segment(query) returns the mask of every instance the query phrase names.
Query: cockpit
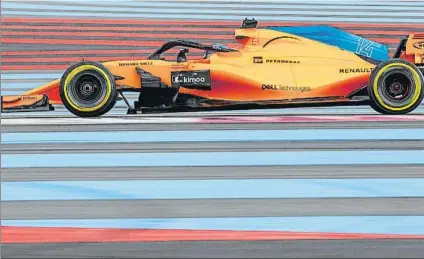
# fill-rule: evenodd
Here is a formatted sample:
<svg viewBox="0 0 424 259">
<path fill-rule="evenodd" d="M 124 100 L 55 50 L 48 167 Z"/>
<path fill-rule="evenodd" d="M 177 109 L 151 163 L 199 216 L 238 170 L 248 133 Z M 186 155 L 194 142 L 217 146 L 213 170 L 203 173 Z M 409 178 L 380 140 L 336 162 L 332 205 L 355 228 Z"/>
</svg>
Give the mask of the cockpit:
<svg viewBox="0 0 424 259">
<path fill-rule="evenodd" d="M 158 49 L 147 58 L 151 60 L 156 59 L 164 60 L 165 59 L 162 54 L 171 49 L 177 47 L 183 47 L 179 52 L 176 59 L 178 63 L 185 62 L 187 61 L 187 56 L 190 52 L 189 50 L 190 48 L 206 50 L 202 58 L 207 59 L 212 53 L 217 52 L 233 52 L 238 50 L 232 49 L 221 43 L 217 43 L 210 45 L 206 45 L 198 43 L 193 41 L 180 40 L 176 40 L 167 42 Z"/>
</svg>

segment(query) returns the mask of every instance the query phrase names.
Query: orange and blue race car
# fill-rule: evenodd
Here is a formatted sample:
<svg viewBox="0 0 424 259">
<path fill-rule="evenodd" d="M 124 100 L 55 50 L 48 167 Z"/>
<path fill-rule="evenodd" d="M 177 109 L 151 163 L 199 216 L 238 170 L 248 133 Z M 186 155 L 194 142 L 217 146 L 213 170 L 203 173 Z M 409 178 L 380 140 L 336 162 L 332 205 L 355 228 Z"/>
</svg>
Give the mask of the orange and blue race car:
<svg viewBox="0 0 424 259">
<path fill-rule="evenodd" d="M 244 19 L 241 28 L 235 29 L 235 38 L 239 46 L 233 49 L 221 44 L 206 45 L 187 40 L 175 40 L 167 42 L 147 58 L 138 60 L 121 60 L 101 62 L 82 61 L 71 66 L 64 72 L 61 78 L 17 96 L 2 96 L 2 112 L 54 110 L 54 105 L 63 105 L 72 113 L 81 117 L 94 117 L 103 115 L 112 109 L 118 100 L 124 100 L 128 107 L 128 113 L 149 112 L 268 108 L 347 105 L 370 105 L 376 112 L 384 114 L 408 114 L 419 106 L 424 96 L 424 34 L 408 34 L 401 40 L 393 56 L 389 58 L 389 51 L 387 46 L 361 37 L 333 27 L 319 25 L 257 28 L 257 21 L 253 19 Z M 203 58 L 188 60 L 186 55 L 192 49 L 204 50 Z M 172 60 L 165 60 L 162 54 L 173 48 L 180 48 L 179 54 Z M 138 98 L 132 106 L 124 95 L 128 92 L 139 92 Z"/>
</svg>

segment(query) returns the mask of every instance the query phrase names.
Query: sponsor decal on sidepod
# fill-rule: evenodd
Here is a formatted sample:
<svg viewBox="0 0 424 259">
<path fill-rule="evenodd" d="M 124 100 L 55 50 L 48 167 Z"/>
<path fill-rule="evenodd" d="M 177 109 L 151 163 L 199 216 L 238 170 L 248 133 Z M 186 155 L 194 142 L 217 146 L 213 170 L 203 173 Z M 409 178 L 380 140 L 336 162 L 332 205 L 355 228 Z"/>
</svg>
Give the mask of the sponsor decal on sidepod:
<svg viewBox="0 0 424 259">
<path fill-rule="evenodd" d="M 420 49 L 424 49 L 424 41 L 420 41 L 422 42 L 417 42 L 414 44 L 413 45 L 415 48 Z"/>
</svg>

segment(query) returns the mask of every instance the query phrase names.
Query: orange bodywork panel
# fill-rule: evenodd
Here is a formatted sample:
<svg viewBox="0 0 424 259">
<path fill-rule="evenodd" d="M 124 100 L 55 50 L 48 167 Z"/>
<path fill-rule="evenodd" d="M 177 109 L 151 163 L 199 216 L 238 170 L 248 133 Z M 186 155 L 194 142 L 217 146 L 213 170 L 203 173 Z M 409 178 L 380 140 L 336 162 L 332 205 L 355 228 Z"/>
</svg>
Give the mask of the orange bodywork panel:
<svg viewBox="0 0 424 259">
<path fill-rule="evenodd" d="M 424 64 L 424 34 L 410 34 L 407 41 L 405 55 L 410 56 L 411 56 L 411 62 L 417 64 Z"/>
<path fill-rule="evenodd" d="M 121 76 L 125 78 L 117 83 L 134 88 L 142 87 L 140 77 L 136 72 L 136 66 L 160 78 L 167 85 L 172 85 L 171 78 L 171 73 L 177 71 L 210 71 L 210 76 L 212 87 L 210 91 L 181 87 L 178 92 L 204 98 L 218 100 L 242 102 L 248 102 L 301 99 L 331 97 L 345 97 L 356 90 L 367 85 L 369 76 L 375 65 L 370 63 L 350 52 L 312 40 L 272 30 L 240 29 L 235 31 L 235 37 L 241 44 L 237 52 L 219 52 L 212 54 L 207 60 L 191 60 L 181 63 L 159 60 L 114 61 L 102 63 L 110 70 L 112 74 Z M 264 48 L 264 44 L 273 39 L 286 35 L 291 36 L 273 41 Z"/>
<path fill-rule="evenodd" d="M 52 104 L 61 104 L 62 102 L 60 97 L 59 90 L 60 79 L 57 79 L 47 84 L 30 90 L 22 94 L 25 95 L 47 95 L 49 98 L 49 102 Z"/>
</svg>

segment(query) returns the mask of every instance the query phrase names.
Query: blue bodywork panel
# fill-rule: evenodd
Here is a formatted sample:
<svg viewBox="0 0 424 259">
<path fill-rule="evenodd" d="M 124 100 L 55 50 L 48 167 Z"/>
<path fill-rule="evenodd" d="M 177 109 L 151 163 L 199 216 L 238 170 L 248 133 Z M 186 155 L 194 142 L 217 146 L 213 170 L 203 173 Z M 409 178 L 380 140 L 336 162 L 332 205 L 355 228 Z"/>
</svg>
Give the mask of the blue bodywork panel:
<svg viewBox="0 0 424 259">
<path fill-rule="evenodd" d="M 389 59 L 389 50 L 387 46 L 383 44 L 369 40 L 364 38 L 347 32 L 334 27 L 323 25 L 319 25 L 315 26 L 281 26 L 283 27 L 276 26 L 272 26 L 265 28 L 268 29 L 288 33 L 307 38 L 338 47 L 345 50 L 353 52 L 359 55 L 380 61 L 385 61 Z"/>
</svg>

